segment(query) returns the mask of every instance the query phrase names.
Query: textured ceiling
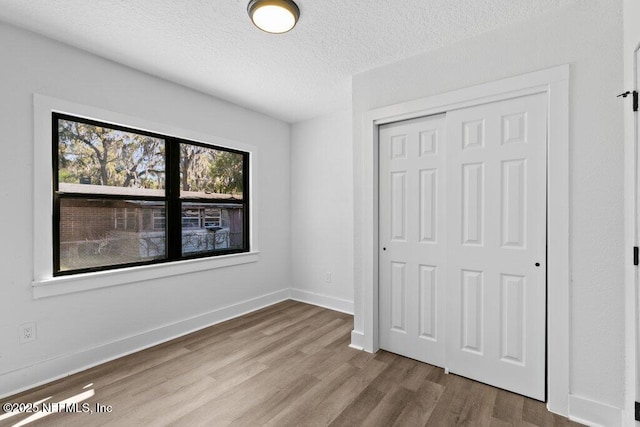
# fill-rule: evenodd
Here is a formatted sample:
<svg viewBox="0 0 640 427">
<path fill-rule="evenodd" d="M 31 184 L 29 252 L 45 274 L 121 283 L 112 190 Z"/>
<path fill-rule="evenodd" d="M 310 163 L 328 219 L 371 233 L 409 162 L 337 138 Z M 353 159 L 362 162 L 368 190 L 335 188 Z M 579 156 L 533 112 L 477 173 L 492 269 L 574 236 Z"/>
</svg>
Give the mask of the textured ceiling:
<svg viewBox="0 0 640 427">
<path fill-rule="evenodd" d="M 297 0 L 302 18 L 291 32 L 279 36 L 262 33 L 252 25 L 246 13 L 247 0 L 0 0 L 0 20 L 20 26 L 113 60 L 289 122 L 296 122 L 350 106 L 351 75 L 469 38 L 484 32 L 550 12 L 578 0 Z"/>
</svg>

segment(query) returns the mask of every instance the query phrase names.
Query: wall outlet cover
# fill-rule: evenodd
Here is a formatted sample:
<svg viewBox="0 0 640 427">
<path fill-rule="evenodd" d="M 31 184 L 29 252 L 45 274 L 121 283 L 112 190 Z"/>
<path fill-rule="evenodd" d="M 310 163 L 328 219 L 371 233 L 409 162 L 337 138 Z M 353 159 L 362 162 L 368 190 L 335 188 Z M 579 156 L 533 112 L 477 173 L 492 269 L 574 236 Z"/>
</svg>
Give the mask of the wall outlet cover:
<svg viewBox="0 0 640 427">
<path fill-rule="evenodd" d="M 20 325 L 19 330 L 19 339 L 21 344 L 30 342 L 35 341 L 37 337 L 36 324 L 35 322 L 31 322 Z"/>
</svg>

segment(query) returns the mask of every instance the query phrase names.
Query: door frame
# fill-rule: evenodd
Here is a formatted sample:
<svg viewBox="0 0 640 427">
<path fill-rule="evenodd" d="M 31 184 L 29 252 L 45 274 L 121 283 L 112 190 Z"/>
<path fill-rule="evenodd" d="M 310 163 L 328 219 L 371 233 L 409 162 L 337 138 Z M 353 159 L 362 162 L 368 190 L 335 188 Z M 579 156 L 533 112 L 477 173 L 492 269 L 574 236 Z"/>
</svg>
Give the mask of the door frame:
<svg viewBox="0 0 640 427">
<path fill-rule="evenodd" d="M 640 113 L 631 111 L 631 98 L 624 102 L 625 138 L 625 295 L 625 342 L 625 378 L 632 379 L 625 382 L 625 413 L 623 425 L 636 425 L 635 416 L 635 402 L 640 400 L 640 292 L 638 288 L 640 281 L 638 267 L 634 265 L 631 248 L 640 245 L 640 125 Z M 640 45 L 635 37 L 631 49 L 625 49 L 625 87 L 632 91 L 640 91 Z"/>
<path fill-rule="evenodd" d="M 569 236 L 569 79 L 570 69 L 568 64 L 547 69 L 371 110 L 362 115 L 363 139 L 361 156 L 363 160 L 362 215 L 355 223 L 356 237 L 362 249 L 354 261 L 360 272 L 361 283 L 356 282 L 354 286 L 362 288 L 362 306 L 362 320 L 363 330 L 352 332 L 352 346 L 372 353 L 378 350 L 378 170 L 378 125 L 441 113 L 452 110 L 522 96 L 543 93 L 547 98 L 547 238 L 554 243 L 547 247 L 547 406 L 550 411 L 568 416 L 569 378 L 569 283 L 570 279 Z"/>
</svg>

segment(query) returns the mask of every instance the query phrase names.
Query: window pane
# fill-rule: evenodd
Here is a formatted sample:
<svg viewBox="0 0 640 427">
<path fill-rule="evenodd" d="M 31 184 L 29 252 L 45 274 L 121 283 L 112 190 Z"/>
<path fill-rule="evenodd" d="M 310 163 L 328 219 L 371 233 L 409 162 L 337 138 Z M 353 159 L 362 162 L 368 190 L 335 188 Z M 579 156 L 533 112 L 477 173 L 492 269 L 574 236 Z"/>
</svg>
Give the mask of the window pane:
<svg viewBox="0 0 640 427">
<path fill-rule="evenodd" d="M 153 213 L 153 229 L 156 230 L 165 230 L 166 226 L 166 212 L 164 209 L 154 208 Z"/>
<path fill-rule="evenodd" d="M 166 236 L 164 227 L 159 227 L 158 221 L 164 222 L 166 208 L 163 202 L 132 201 L 126 200 L 81 199 L 65 198 L 60 200 L 60 271 L 97 267 L 138 262 L 164 258 L 166 253 Z"/>
<path fill-rule="evenodd" d="M 181 197 L 185 198 L 233 199 L 242 200 L 243 194 L 243 155 L 226 151 L 182 143 L 180 147 L 181 155 L 180 167 L 181 181 Z"/>
<path fill-rule="evenodd" d="M 153 196 L 164 196 L 165 178 L 165 140 L 157 138 L 68 120 L 58 119 L 58 169 L 59 191 L 64 192 L 132 195 Z"/>
<path fill-rule="evenodd" d="M 220 250 L 243 249 L 243 205 L 224 205 L 189 203 L 183 203 L 182 210 L 182 255 L 189 255 Z"/>
</svg>

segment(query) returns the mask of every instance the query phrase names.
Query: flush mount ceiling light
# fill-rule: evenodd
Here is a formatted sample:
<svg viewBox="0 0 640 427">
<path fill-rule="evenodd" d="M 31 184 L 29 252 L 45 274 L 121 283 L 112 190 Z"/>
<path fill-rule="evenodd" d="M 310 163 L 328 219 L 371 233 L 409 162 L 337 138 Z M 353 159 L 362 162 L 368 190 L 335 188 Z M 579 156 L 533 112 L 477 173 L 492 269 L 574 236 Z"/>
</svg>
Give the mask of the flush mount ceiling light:
<svg viewBox="0 0 640 427">
<path fill-rule="evenodd" d="M 255 26 L 264 31 L 270 33 L 284 33 L 290 31 L 296 24 L 300 15 L 299 7 L 291 0 L 251 0 L 248 5 L 247 10 L 250 17 Z"/>
</svg>

